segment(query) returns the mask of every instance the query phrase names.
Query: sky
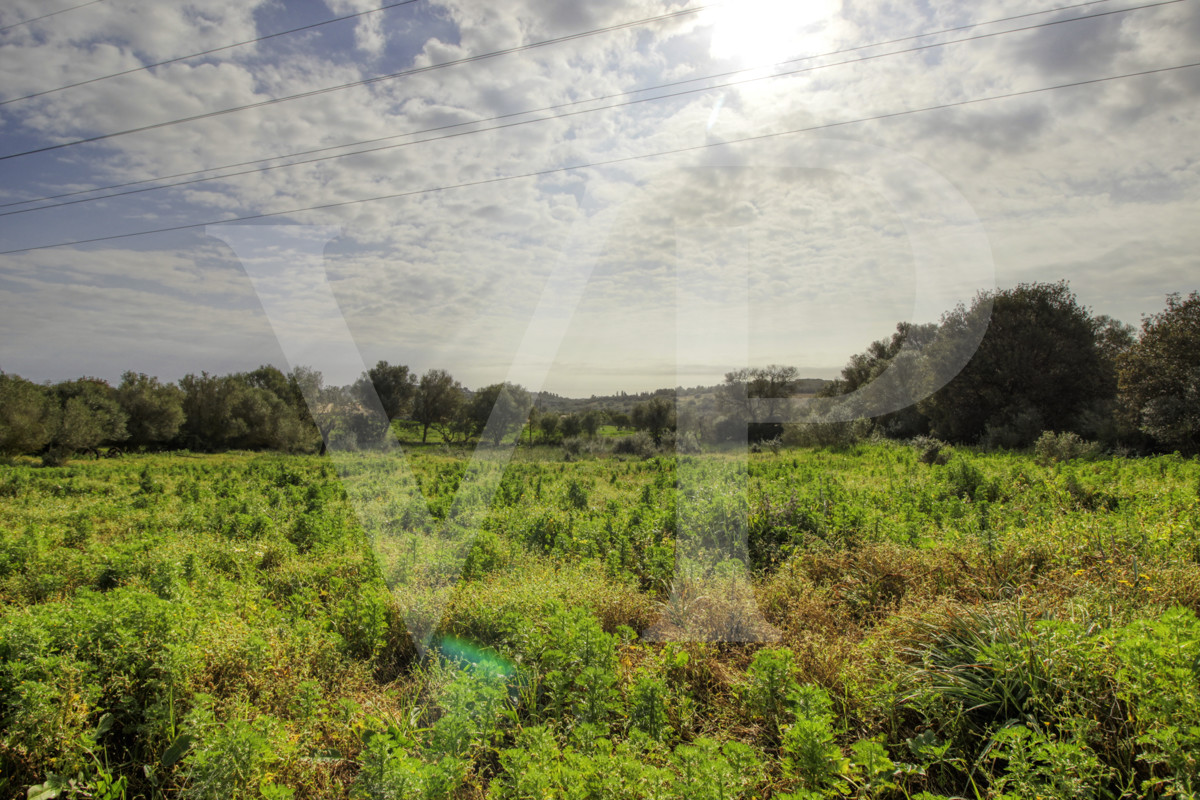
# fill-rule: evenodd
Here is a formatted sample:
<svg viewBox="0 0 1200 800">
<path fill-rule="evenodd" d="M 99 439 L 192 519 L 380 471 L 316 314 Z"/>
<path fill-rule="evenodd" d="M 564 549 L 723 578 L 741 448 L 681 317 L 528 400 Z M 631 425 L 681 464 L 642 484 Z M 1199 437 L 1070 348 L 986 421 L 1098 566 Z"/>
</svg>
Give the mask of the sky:
<svg viewBox="0 0 1200 800">
<path fill-rule="evenodd" d="M 384 0 L 101 0 L 30 22 L 78 0 L 7 0 L 0 16 L 0 369 L 38 381 L 144 372 L 172 381 L 189 373 L 314 366 L 332 383 L 347 383 L 378 360 L 449 371 L 470 388 L 508 379 L 570 397 L 719 383 L 727 370 L 773 363 L 796 365 L 804 376 L 833 377 L 850 356 L 905 321 L 927 322 L 983 289 L 1066 279 L 1082 304 L 1134 325 L 1164 307 L 1166 293 L 1200 290 L 1200 66 L 1200 10 L 1196 0 L 1146 2 L 751 0 L 730 3 L 418 0 L 377 11 Z M 179 58 L 311 24 L 306 30 L 190 58 Z"/>
</svg>

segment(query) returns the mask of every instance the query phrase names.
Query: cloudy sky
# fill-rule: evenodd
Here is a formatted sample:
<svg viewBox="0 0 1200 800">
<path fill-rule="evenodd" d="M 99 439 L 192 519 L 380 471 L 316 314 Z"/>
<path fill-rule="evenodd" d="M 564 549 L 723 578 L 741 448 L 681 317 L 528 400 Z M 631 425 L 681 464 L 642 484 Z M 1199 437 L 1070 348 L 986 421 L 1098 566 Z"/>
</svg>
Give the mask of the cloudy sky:
<svg viewBox="0 0 1200 800">
<path fill-rule="evenodd" d="M 186 373 L 311 364 L 340 384 L 379 359 L 450 371 L 471 388 L 507 378 L 570 396 L 714 383 L 739 366 L 782 362 L 825 377 L 901 320 L 927 321 L 980 288 L 1067 279 L 1083 304 L 1131 323 L 1163 308 L 1165 293 L 1200 289 L 1200 68 L 1167 69 L 1200 62 L 1198 2 L 956 0 L 746 0 L 710 6 L 640 0 L 582 4 L 573 0 L 420 0 L 377 11 L 382 0 L 103 0 L 30 22 L 79 0 L 7 0 L 0 12 L 0 367 L 38 381 L 136 370 L 175 380 Z M 359 12 L 361 16 L 191 58 L 174 59 Z"/>
</svg>

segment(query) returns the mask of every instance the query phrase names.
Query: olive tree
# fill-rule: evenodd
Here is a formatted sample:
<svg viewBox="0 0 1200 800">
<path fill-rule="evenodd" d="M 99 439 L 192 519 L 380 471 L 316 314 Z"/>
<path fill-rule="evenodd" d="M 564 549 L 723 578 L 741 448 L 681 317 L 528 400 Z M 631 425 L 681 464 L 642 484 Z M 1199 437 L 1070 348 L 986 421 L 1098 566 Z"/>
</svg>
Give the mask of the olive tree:
<svg viewBox="0 0 1200 800">
<path fill-rule="evenodd" d="M 1005 446 L 1029 446 L 1044 430 L 1075 431 L 1088 407 L 1108 390 L 1094 321 L 1088 309 L 1079 304 L 1065 282 L 1021 284 L 1011 289 L 980 294 L 970 308 L 959 307 L 943 316 L 940 328 L 944 331 L 964 327 L 974 315 L 985 313 L 990 303 L 988 328 L 973 356 L 957 376 L 917 406 L 928 417 L 933 434 L 941 438 L 962 442 L 978 441 Z M 954 337 L 936 338 L 928 348 L 933 351 Z"/>
<path fill-rule="evenodd" d="M 1193 292 L 1184 300 L 1176 293 L 1168 296 L 1166 309 L 1143 320 L 1139 339 L 1119 356 L 1119 386 L 1123 404 L 1133 424 L 1161 445 L 1189 453 L 1200 452 L 1200 293 Z"/>
<path fill-rule="evenodd" d="M 520 385 L 505 382 L 491 385 L 477 391 L 465 408 L 464 417 L 468 421 L 473 435 L 480 436 L 486 435 L 494 445 L 499 445 L 502 440 L 515 429 L 519 429 L 526 420 L 531 402 L 530 394 Z"/>
<path fill-rule="evenodd" d="M 160 383 L 158 378 L 127 370 L 122 376 L 121 382 L 116 389 L 116 399 L 127 417 L 128 445 L 136 447 L 149 447 L 165 445 L 176 437 L 184 420 L 183 393 L 177 385 Z"/>
<path fill-rule="evenodd" d="M 455 418 L 464 402 L 463 386 L 444 370 L 432 368 L 422 376 L 416 387 L 412 404 L 412 416 L 422 427 L 422 443 L 426 441 L 429 428 L 447 424 Z"/>
<path fill-rule="evenodd" d="M 53 396 L 47 389 L 22 378 L 0 371 L 0 454 L 7 457 L 39 452 L 48 445 L 58 427 L 61 411 Z"/>
</svg>

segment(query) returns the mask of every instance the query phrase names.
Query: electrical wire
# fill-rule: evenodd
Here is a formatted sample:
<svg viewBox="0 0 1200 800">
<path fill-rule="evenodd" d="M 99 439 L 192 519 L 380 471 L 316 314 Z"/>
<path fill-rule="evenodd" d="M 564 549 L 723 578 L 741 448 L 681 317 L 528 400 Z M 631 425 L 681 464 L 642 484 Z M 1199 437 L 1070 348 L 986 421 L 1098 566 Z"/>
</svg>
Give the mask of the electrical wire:
<svg viewBox="0 0 1200 800">
<path fill-rule="evenodd" d="M 907 54 L 944 46 L 1000 36 L 1182 2 L 1182 0 L 1162 0 L 1150 4 L 1059 20 L 873 55 L 644 98 L 587 109 L 433 137 L 280 164 L 262 166 L 240 171 L 180 181 L 0 213 L 2 217 L 58 208 L 100 200 L 207 182 L 388 150 L 570 117 L 783 77 L 882 58 Z M 573 106 L 742 73 L 758 71 L 760 66 L 712 76 L 691 79 L 535 109 L 516 112 L 483 119 L 451 124 L 343 145 L 338 145 L 247 162 L 85 190 L 32 200 L 3 203 L 0 208 L 133 186 L 149 182 L 196 175 L 215 170 L 258 164 L 279 158 L 289 158 L 321 152 L 490 122 L 527 114 L 554 111 Z M 778 63 L 777 66 L 890 44 L 899 40 L 891 40 Z M 904 37 L 902 41 L 942 34 L 948 31 L 937 31 L 913 37 Z M 990 21 L 960 27 L 955 30 L 992 24 L 998 21 Z M 1080 6 L 1092 5 L 1109 0 L 1092 0 Z"/>
<path fill-rule="evenodd" d="M 123 76 L 190 59 L 209 55 L 231 49 L 317 28 L 334 23 L 344 21 L 394 8 L 419 2 L 419 0 L 403 0 L 368 10 L 333 18 L 291 29 L 277 32 L 242 41 L 117 72 L 5 100 L 0 100 L 0 106 L 44 96 L 66 90 L 92 84 L 113 78 Z"/>
<path fill-rule="evenodd" d="M 1000 94 L 911 109 L 883 113 L 870 116 L 684 147 L 521 173 L 383 195 L 223 219 L 185 224 L 0 251 L 1 256 L 85 244 L 89 244 L 218 225 L 259 220 L 319 210 L 325 210 L 493 184 L 662 157 L 840 127 L 1032 95 L 1047 92 L 1199 67 L 1200 62 L 1189 63 Z"/>
<path fill-rule="evenodd" d="M 41 16 L 25 20 L 0 27 L 0 34 L 17 27 L 35 22 L 92 5 L 102 2 L 104 0 L 91 0 L 81 4 L 45 14 Z"/>
<path fill-rule="evenodd" d="M 665 14 L 576 33 L 430 65 L 422 66 L 351 82 L 213 111 L 69 141 L 4 155 L 0 155 L 0 161 L 47 152 L 151 130 L 160 129 L 186 123 L 321 95 L 468 63 L 480 61 L 557 44 L 697 13 L 710 6 L 698 6 Z"/>
</svg>

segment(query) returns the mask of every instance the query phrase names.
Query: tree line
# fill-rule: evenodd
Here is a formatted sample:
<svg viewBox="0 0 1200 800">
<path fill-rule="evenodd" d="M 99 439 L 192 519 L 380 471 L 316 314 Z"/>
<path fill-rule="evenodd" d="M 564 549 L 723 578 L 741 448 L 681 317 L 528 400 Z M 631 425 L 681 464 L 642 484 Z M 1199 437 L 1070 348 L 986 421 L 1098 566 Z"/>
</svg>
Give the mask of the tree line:
<svg viewBox="0 0 1200 800">
<path fill-rule="evenodd" d="M 413 425 L 424 444 L 432 431 L 446 443 L 463 444 L 482 438 L 496 445 L 527 427 L 530 442 L 550 443 L 577 436 L 595 436 L 603 425 L 646 430 L 658 443 L 669 422 L 670 404 L 660 397 L 635 406 L 631 413 L 598 410 L 569 414 L 539 410 L 527 389 L 513 383 L 497 383 L 471 392 L 443 369 L 431 369 L 418 377 L 408 366 L 381 361 L 346 386 L 326 385 L 321 372 L 302 366 L 285 373 L 272 366 L 230 375 L 190 374 L 173 384 L 141 373 L 125 372 L 117 386 L 90 376 L 43 386 L 0 370 L 0 456 L 39 455 L 47 465 L 61 464 L 75 454 L 121 453 L 125 449 L 150 450 L 183 449 L 205 452 L 232 450 L 271 450 L 299 453 L 378 446 L 388 442 L 393 421 Z"/>
<path fill-rule="evenodd" d="M 376 446 L 389 440 L 392 421 L 407 421 L 427 443 L 431 431 L 450 444 L 481 440 L 496 444 L 525 430 L 529 443 L 551 443 L 597 434 L 603 424 L 642 431 L 654 445 L 669 445 L 681 418 L 689 436 L 712 442 L 741 440 L 748 423 L 752 442 L 783 437 L 800 444 L 832 444 L 871 434 L 904 439 L 925 435 L 956 443 L 1012 448 L 1030 446 L 1043 432 L 1074 433 L 1112 448 L 1200 451 L 1200 293 L 1168 296 L 1164 311 L 1144 319 L 1139 330 L 1081 306 L 1065 282 L 1022 284 L 1011 289 L 980 293 L 971 304 L 948 311 L 937 324 L 898 323 L 895 333 L 851 357 L 838 379 L 825 386 L 799 416 L 788 417 L 783 400 L 813 386 L 792 367 L 773 366 L 728 372 L 710 408 L 680 404 L 660 391 L 627 411 L 595 408 L 571 414 L 541 409 L 526 388 L 505 382 L 469 391 L 446 370 L 431 369 L 419 376 L 407 366 L 380 361 L 349 386 L 326 385 L 320 372 L 302 366 L 285 373 L 271 366 L 229 375 L 189 374 L 175 384 L 127 371 L 116 386 L 93 377 L 42 385 L 0 371 L 0 456 L 40 455 L 46 464 L 60 464 L 73 455 L 106 449 L 273 450 L 302 453 Z M 870 408 L 855 408 L 859 392 L 890 370 L 901 373 L 919 401 L 869 419 Z M 988 327 L 970 360 L 948 383 L 926 394 L 918 390 L 954 347 L 961 347 L 960 332 L 981 321 Z M 773 418 L 799 424 L 752 421 L 751 400 Z"/>
<path fill-rule="evenodd" d="M 1188 454 L 1200 453 L 1200 293 L 1167 296 L 1165 309 L 1142 320 L 1140 330 L 1080 305 L 1066 282 L 1021 284 L 1011 289 L 980 293 L 969 306 L 962 305 L 944 314 L 939 322 L 921 325 L 899 323 L 892 337 L 876 341 L 850 359 L 838 379 L 825 388 L 807 411 L 808 423 L 791 429 L 793 441 L 819 443 L 872 434 L 904 439 L 925 435 L 951 442 L 993 448 L 1030 447 L 1045 432 L 1078 435 L 1108 448 L 1135 452 L 1175 450 Z M 945 384 L 917 402 L 864 421 L 852 421 L 855 393 L 892 369 L 905 376 L 905 386 L 920 388 L 949 350 L 962 344 L 957 334 L 982 319 L 987 329 L 967 365 Z M 778 386 L 758 386 L 758 396 L 776 396 Z M 841 402 L 848 410 L 831 421 L 828 412 Z"/>
</svg>

